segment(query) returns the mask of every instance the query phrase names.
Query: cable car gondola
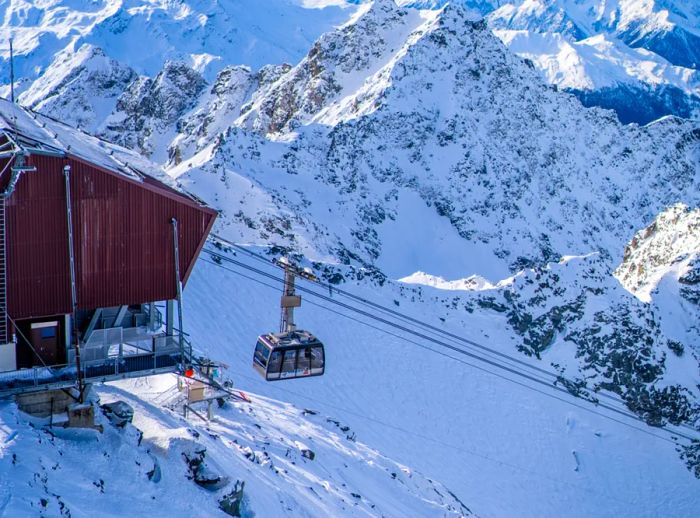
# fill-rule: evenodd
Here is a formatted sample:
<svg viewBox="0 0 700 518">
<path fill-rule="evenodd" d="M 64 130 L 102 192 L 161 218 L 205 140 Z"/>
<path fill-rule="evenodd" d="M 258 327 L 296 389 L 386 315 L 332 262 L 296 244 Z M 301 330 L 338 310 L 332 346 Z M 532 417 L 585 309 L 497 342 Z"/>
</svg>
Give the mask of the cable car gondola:
<svg viewBox="0 0 700 518">
<path fill-rule="evenodd" d="M 290 332 L 282 333 L 266 334 L 259 337 L 256 346 L 253 364 L 256 370 L 268 381 L 316 376 L 324 375 L 325 365 L 325 353 L 323 345 L 315 336 L 305 330 L 295 330 Z"/>
<path fill-rule="evenodd" d="M 255 348 L 253 360 L 253 366 L 266 381 L 284 380 L 324 375 L 325 370 L 325 353 L 323 343 L 308 331 L 296 329 L 293 316 L 294 308 L 301 306 L 301 297 L 295 294 L 295 277 L 299 276 L 312 280 L 316 279 L 308 269 L 301 270 L 283 258 L 275 263 L 285 270 L 285 278 L 284 289 L 281 301 L 282 315 L 279 333 L 270 333 L 259 336 Z"/>
</svg>

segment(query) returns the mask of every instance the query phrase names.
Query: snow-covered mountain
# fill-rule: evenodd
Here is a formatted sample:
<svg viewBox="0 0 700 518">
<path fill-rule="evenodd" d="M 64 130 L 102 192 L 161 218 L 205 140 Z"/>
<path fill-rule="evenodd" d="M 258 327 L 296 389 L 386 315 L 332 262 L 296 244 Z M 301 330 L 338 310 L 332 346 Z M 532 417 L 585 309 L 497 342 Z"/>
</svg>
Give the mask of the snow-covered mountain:
<svg viewBox="0 0 700 518">
<path fill-rule="evenodd" d="M 156 0 L 82 3 L 71 0 L 52 0 L 38 7 L 24 0 L 7 0 L 0 9 L 0 95 L 9 95 L 9 37 L 15 37 L 17 92 L 24 104 L 33 105 L 50 93 L 45 90 L 53 82 L 66 78 L 76 81 L 84 68 L 105 68 L 96 61 L 86 65 L 87 56 L 106 48 L 115 71 L 114 81 L 105 83 L 110 90 L 123 89 L 124 72 L 116 70 L 126 64 L 137 73 L 154 78 L 167 61 L 182 62 L 211 82 L 222 68 L 231 65 L 246 65 L 256 71 L 265 65 L 297 61 L 320 34 L 349 20 L 367 0 L 293 0 L 217 2 L 210 0 L 167 2 Z M 463 5 L 488 18 L 490 25 L 515 52 L 532 59 L 550 83 L 576 93 L 585 105 L 615 109 L 623 122 L 645 123 L 667 114 L 697 118 L 700 95 L 696 75 L 700 42 L 697 6 L 692 0 L 603 2 L 599 0 L 546 2 L 525 0 L 458 0 Z M 400 0 L 401 5 L 433 10 L 444 7 L 446 0 L 413 1 Z M 104 107 L 91 107 L 100 114 L 114 107 L 110 102 Z"/>
<path fill-rule="evenodd" d="M 615 109 L 623 122 L 648 122 L 666 114 L 697 118 L 700 99 L 697 71 L 700 61 L 700 13 L 696 1 L 647 1 L 619 0 L 614 2 L 561 0 L 553 2 L 535 0 L 508 3 L 488 14 L 489 22 L 503 40 L 514 52 L 532 59 L 550 83 L 576 93 L 584 104 Z"/>
<path fill-rule="evenodd" d="M 502 5 L 490 15 L 491 22 L 497 27 L 512 29 L 528 29 L 540 32 L 559 32 L 578 40 L 601 32 L 611 35 L 633 47 L 642 47 L 654 52 L 676 65 L 696 69 L 700 64 L 700 7 L 692 0 L 623 0 L 605 1 L 557 0 L 553 2 L 540 0 L 526 0 Z"/>
<path fill-rule="evenodd" d="M 700 63 L 700 13 L 697 2 L 691 0 L 647 1 L 625 0 L 608 1 L 596 0 L 516 0 L 512 1 L 466 0 L 464 4 L 486 16 L 491 27 L 514 52 L 533 61 L 550 83 L 574 93 L 588 106 L 599 106 L 614 109 L 623 122 L 646 123 L 668 114 L 697 118 L 700 99 L 696 72 Z M 416 5 L 426 8 L 441 8 L 447 1 L 404 2 L 405 5 Z"/>
<path fill-rule="evenodd" d="M 494 30 L 495 34 L 516 54 L 531 61 L 542 72 L 549 83 L 574 94 L 587 106 L 598 106 L 615 110 L 622 122 L 648 122 L 668 114 L 697 119 L 700 112 L 700 74 L 698 70 L 673 65 L 655 53 L 642 48 L 633 48 L 603 33 L 576 41 L 572 41 L 560 33 L 538 33 L 520 30 Z"/>
<path fill-rule="evenodd" d="M 7 97 L 9 92 L 9 37 L 14 38 L 16 76 L 19 80 L 16 93 L 21 93 L 46 72 L 57 57 L 71 55 L 85 45 L 108 50 L 109 57 L 132 67 L 137 73 L 155 76 L 167 61 L 182 61 L 210 80 L 227 64 L 244 64 L 257 68 L 267 64 L 298 60 L 317 37 L 325 31 L 347 20 L 356 7 L 342 0 L 273 0 L 262 2 L 255 0 L 220 1 L 214 0 L 166 1 L 162 0 L 119 0 L 115 1 L 51 0 L 39 3 L 25 0 L 6 0 L 0 6 L 0 95 Z"/>
<path fill-rule="evenodd" d="M 138 150 L 163 164 L 169 177 L 222 211 L 216 233 L 261 251 L 295 256 L 334 284 L 446 332 L 494 347 L 517 372 L 553 371 L 563 399 L 551 399 L 546 388 L 495 375 L 486 364 L 425 351 L 436 344 L 365 318 L 350 319 L 306 294 L 299 319 L 328 345 L 327 375 L 289 385 L 266 384 L 250 373 L 250 354 L 256 335 L 276 326 L 279 291 L 246 272 L 201 260 L 187 288 L 187 331 L 207 356 L 226 362 L 235 385 L 266 397 L 294 403 L 294 408 L 264 399 L 226 409 L 211 428 L 184 422 L 162 407 L 171 385 L 151 389 L 132 383 L 97 390 L 106 399 L 128 399 L 142 414 L 134 425 L 144 430 L 145 447 L 173 473 L 164 485 L 149 486 L 144 497 L 168 498 L 187 473 L 175 435 L 189 442 L 197 433 L 220 469 L 250 486 L 249 510 L 259 515 L 342 514 L 409 516 L 468 514 L 503 516 L 694 516 L 698 506 L 699 446 L 670 440 L 660 425 L 685 434 L 699 431 L 700 395 L 696 332 L 685 324 L 697 316 L 692 300 L 696 211 L 699 201 L 700 125 L 671 116 L 645 126 L 622 125 L 611 111 L 583 107 L 576 97 L 546 85 L 535 63 L 512 54 L 473 10 L 456 5 L 420 11 L 381 0 L 342 9 L 343 21 L 317 38 L 292 62 L 257 68 L 222 59 L 216 72 L 175 54 L 147 73 L 139 56 L 112 67 L 109 47 L 77 46 L 78 76 L 56 74 L 24 91 L 39 109 Z M 44 480 L 45 493 L 63 496 L 71 491 L 50 473 L 56 453 L 45 433 L 24 428 L 3 438 L 1 476 L 12 479 L 12 455 L 44 440 L 19 480 Z M 134 477 L 103 479 L 104 487 L 146 477 L 129 459 L 153 469 L 149 454 L 111 431 L 95 445 L 109 456 L 122 449 Z M 216 506 L 217 498 L 189 486 L 171 504 Z M 32 491 L 15 500 L 0 492 L 0 504 L 19 513 L 33 509 Z M 642 422 L 615 414 L 616 422 L 591 403 L 613 397 L 620 411 L 633 412 Z M 279 499 L 264 450 L 286 471 Z M 61 439 L 57 449 L 72 451 L 54 471 L 69 470 L 83 458 Z M 399 463 L 416 476 L 407 484 L 390 476 Z M 424 326 L 373 308 L 411 330 L 426 333 Z M 7 405 L 0 419 L 14 427 L 19 414 Z M 313 462 L 299 453 L 304 447 L 319 452 Z M 630 52 L 613 42 L 623 61 Z M 88 504 L 74 499 L 71 510 Z M 179 459 L 169 459 L 170 444 Z M 331 287 L 329 297 L 343 297 Z"/>
</svg>

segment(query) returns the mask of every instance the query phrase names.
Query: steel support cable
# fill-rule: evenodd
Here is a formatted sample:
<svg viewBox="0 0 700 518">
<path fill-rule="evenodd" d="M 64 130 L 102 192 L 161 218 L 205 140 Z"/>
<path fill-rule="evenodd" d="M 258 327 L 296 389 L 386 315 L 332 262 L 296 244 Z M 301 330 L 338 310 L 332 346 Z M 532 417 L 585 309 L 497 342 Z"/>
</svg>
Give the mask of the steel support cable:
<svg viewBox="0 0 700 518">
<path fill-rule="evenodd" d="M 638 427 L 605 414 L 598 412 L 587 406 L 581 405 L 575 402 L 541 390 L 526 384 L 501 375 L 484 368 L 435 350 L 405 337 L 371 325 L 338 312 L 320 304 L 308 302 L 312 304 L 370 327 L 433 352 L 441 355 L 523 387 L 596 415 L 610 420 L 646 434 L 671 443 L 676 444 L 674 440 L 658 435 L 648 430 Z M 575 397 L 567 390 L 544 381 L 518 372 L 509 368 L 479 357 L 468 352 L 437 340 L 406 329 L 399 325 L 374 316 L 365 312 L 330 299 L 330 302 L 345 307 L 345 308 L 409 333 L 460 353 L 488 363 L 493 366 L 547 387 L 558 391 L 571 397 Z M 646 425 L 644 421 L 634 414 L 600 403 L 595 405 Z M 278 288 L 226 267 L 213 261 L 203 261 L 233 273 L 276 290 Z M 663 427 L 658 428 L 672 435 L 676 435 L 690 441 L 694 439 L 686 435 Z M 260 272 L 265 276 L 280 281 L 277 277 Z M 257 270 L 242 263 L 238 263 L 244 268 Z"/>
<path fill-rule="evenodd" d="M 506 354 L 469 339 L 444 330 L 426 322 L 419 320 L 346 291 L 318 280 L 304 279 L 310 282 L 313 282 L 372 308 L 377 309 L 408 322 L 475 347 L 500 358 L 505 359 L 518 365 L 538 372 L 554 379 L 574 384 L 575 382 L 563 376 Z M 243 252 L 259 261 L 269 265 L 275 265 L 269 259 L 242 246 L 230 242 L 218 236 L 213 236 L 216 240 Z M 604 398 L 624 408 L 624 402 L 619 398 L 609 394 L 585 387 L 589 391 L 597 397 Z M 682 423 L 678 426 L 697 433 L 695 428 L 685 423 Z M 226 260 L 231 259 L 218 253 L 221 259 Z"/>
<path fill-rule="evenodd" d="M 464 337 L 455 334 L 428 323 L 415 318 L 351 293 L 319 280 L 313 281 L 308 280 L 323 287 L 368 306 L 379 310 L 401 319 L 405 321 L 441 334 L 480 349 L 484 351 L 522 366 L 537 371 L 554 378 L 558 378 L 561 376 L 544 368 L 536 366 L 517 358 L 511 356 Z M 247 248 L 223 240 L 217 236 L 215 236 L 218 241 L 223 241 L 241 251 L 260 261 L 270 265 L 274 265 L 272 262 L 261 255 L 246 249 Z M 207 250 L 211 255 L 212 251 Z M 221 257 L 227 259 L 225 255 Z"/>
<path fill-rule="evenodd" d="M 532 375 L 515 370 L 509 366 L 500 364 L 492 360 L 478 355 L 424 334 L 416 332 L 403 326 L 387 320 L 324 295 L 299 286 L 298 289 L 329 302 L 340 306 L 411 334 L 418 337 L 472 358 L 476 359 L 498 368 L 566 394 L 571 395 L 568 390 L 552 384 L 546 380 L 540 379 Z M 239 266 L 281 283 L 278 277 L 231 258 L 219 255 L 220 259 Z M 605 404 L 598 401 L 595 405 L 640 422 L 647 424 L 644 420 L 626 410 Z M 669 433 L 674 434 L 689 440 L 694 440 L 694 438 L 681 433 L 664 427 L 658 427 Z M 698 431 L 687 425 L 681 426 L 696 433 Z M 615 403 L 619 401 L 612 399 Z"/>
</svg>

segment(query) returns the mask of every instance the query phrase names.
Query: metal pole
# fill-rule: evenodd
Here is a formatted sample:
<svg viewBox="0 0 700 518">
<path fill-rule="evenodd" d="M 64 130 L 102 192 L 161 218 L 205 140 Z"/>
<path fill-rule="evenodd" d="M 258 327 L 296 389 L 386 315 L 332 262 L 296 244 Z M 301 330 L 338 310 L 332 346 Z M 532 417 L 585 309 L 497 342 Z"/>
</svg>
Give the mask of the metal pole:
<svg viewBox="0 0 700 518">
<path fill-rule="evenodd" d="M 70 165 L 65 165 L 63 170 L 65 181 L 68 236 L 69 259 L 71 288 L 72 317 L 71 319 L 72 335 L 75 347 L 77 375 L 80 395 L 80 402 L 83 403 L 83 381 L 80 358 L 80 346 L 75 325 L 77 308 L 77 300 L 76 277 L 74 255 L 74 241 L 72 219 L 72 212 L 70 182 Z"/>
<path fill-rule="evenodd" d="M 13 39 L 11 38 L 9 39 L 10 51 L 10 75 L 11 97 L 11 102 L 13 103 L 15 102 L 14 89 L 14 62 L 13 43 Z"/>
<path fill-rule="evenodd" d="M 183 315 L 182 312 L 182 286 L 180 274 L 179 255 L 179 240 L 178 223 L 176 219 L 172 217 L 171 222 L 173 226 L 174 254 L 176 283 L 177 293 L 178 315 L 179 337 L 179 342 L 181 357 L 184 357 Z"/>
<path fill-rule="evenodd" d="M 290 332 L 295 330 L 296 328 L 294 321 L 294 309 L 293 305 L 283 304 L 282 313 L 282 322 L 280 332 Z M 285 269 L 284 296 L 287 297 L 295 297 L 295 275 L 292 269 L 288 265 Z"/>
</svg>

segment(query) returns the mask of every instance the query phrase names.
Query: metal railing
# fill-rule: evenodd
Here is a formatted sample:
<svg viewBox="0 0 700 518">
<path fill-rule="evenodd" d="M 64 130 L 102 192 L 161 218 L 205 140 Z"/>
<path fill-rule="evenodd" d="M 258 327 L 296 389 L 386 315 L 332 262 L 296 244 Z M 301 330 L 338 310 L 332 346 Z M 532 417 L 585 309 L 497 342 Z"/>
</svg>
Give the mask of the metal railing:
<svg viewBox="0 0 700 518">
<path fill-rule="evenodd" d="M 104 356 L 81 361 L 81 375 L 86 382 L 100 382 L 176 371 L 190 361 L 192 348 L 188 340 L 184 340 L 186 346 L 184 351 L 180 350 L 179 335 L 167 336 L 163 334 L 151 336 L 141 342 L 148 342 L 150 351 L 144 347 L 131 343 L 122 343 L 111 346 L 109 352 Z M 78 381 L 76 364 L 60 364 L 62 365 L 38 366 L 12 371 L 0 372 L 0 397 L 13 394 L 73 386 Z"/>
</svg>

